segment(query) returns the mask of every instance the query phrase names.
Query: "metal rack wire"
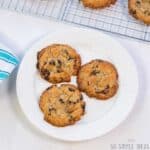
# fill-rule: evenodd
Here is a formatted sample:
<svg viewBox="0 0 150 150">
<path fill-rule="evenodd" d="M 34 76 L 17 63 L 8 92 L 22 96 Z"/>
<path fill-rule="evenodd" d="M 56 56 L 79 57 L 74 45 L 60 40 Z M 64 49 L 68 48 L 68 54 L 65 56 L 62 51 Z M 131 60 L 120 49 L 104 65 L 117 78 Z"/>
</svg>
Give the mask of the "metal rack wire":
<svg viewBox="0 0 150 150">
<path fill-rule="evenodd" d="M 128 4 L 127 0 L 118 0 L 116 4 L 114 6 L 101 10 L 93 10 L 88 8 L 84 8 L 84 7 L 80 2 L 79 4 L 79 0 L 0 0 L 0 7 L 3 8 L 24 13 L 28 13 L 28 14 L 40 16 L 48 18 L 53 18 L 62 21 L 80 25 L 93 28 L 96 29 L 105 31 L 122 35 L 138 39 L 145 41 L 150 42 L 150 27 L 149 27 L 138 21 L 128 14 Z"/>
</svg>

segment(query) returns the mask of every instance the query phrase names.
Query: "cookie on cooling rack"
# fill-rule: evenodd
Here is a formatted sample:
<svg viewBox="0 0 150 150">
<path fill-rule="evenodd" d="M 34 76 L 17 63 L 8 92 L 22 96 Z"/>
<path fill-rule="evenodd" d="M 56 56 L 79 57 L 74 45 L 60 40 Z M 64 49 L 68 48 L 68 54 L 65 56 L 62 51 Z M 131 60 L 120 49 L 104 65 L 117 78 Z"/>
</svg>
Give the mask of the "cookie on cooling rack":
<svg viewBox="0 0 150 150">
<path fill-rule="evenodd" d="M 100 8 L 108 7 L 112 4 L 115 4 L 116 0 L 80 0 L 82 1 L 84 6 L 87 7 L 95 9 Z"/>
<path fill-rule="evenodd" d="M 48 81 L 52 83 L 68 82 L 71 80 L 71 76 L 73 75 L 77 75 L 79 69 L 81 65 L 81 60 L 80 56 L 76 51 L 76 50 L 71 47 L 67 45 L 61 44 L 54 44 L 42 49 L 39 53 L 38 51 L 37 60 L 37 69 L 39 70 L 41 77 Z"/>
<path fill-rule="evenodd" d="M 116 69 L 114 65 L 109 62 L 101 60 L 92 60 L 92 61 L 82 66 L 80 70 L 79 71 L 77 79 L 78 87 L 81 91 L 85 92 L 89 97 L 94 97 L 98 99 L 105 100 L 110 98 L 114 96 L 116 93 L 118 89 L 118 74 Z"/>
<path fill-rule="evenodd" d="M 59 86 L 55 85 L 53 85 L 49 88 L 44 91 L 40 98 L 39 106 L 44 114 L 44 119 L 49 123 L 56 126 L 61 127 L 74 124 L 77 121 L 81 119 L 85 112 L 85 103 L 83 100 L 82 94 L 81 93 L 74 85 L 68 84 L 63 84 Z"/>
<path fill-rule="evenodd" d="M 145 24 L 150 25 L 150 0 L 128 0 L 128 5 L 130 14 L 137 19 L 140 20 L 145 23 Z"/>
</svg>

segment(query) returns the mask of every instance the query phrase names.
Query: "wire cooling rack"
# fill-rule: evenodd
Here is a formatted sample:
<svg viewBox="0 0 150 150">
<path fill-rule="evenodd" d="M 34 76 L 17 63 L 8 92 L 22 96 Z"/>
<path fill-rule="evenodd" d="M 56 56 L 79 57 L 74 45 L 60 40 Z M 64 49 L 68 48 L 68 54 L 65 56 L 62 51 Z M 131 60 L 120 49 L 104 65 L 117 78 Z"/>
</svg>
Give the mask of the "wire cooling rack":
<svg viewBox="0 0 150 150">
<path fill-rule="evenodd" d="M 79 0 L 0 0 L 0 7 L 3 8 L 8 9 L 22 13 L 26 13 L 28 14 L 40 16 L 48 18 L 53 18 L 57 20 L 76 24 L 96 29 L 105 31 L 122 35 L 138 39 L 145 41 L 150 42 L 150 27 L 149 27 L 138 21 L 128 14 L 128 0 L 118 0 L 116 4 L 111 7 L 105 8 L 107 9 L 97 10 L 93 10 L 88 8 L 84 8 L 84 7 Z"/>
</svg>

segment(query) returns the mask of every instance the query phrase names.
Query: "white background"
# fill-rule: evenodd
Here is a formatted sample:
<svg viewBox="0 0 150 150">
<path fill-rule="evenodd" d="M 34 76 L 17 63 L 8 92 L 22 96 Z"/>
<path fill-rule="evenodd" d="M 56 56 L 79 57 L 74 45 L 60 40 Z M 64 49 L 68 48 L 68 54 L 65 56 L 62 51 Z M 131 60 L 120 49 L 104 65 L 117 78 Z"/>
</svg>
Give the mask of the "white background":
<svg viewBox="0 0 150 150">
<path fill-rule="evenodd" d="M 84 150 L 82 149 L 91 150 L 111 150 L 111 144 L 134 144 L 135 147 L 137 143 L 142 144 L 150 144 L 150 116 L 149 118 L 150 110 L 150 47 L 150 43 L 146 43 L 139 41 L 134 40 L 121 37 L 114 36 L 129 52 L 131 54 L 137 65 L 139 75 L 140 85 L 139 93 L 136 104 L 132 112 L 126 121 L 122 123 L 119 127 L 115 129 L 108 134 L 102 137 L 89 141 L 75 143 L 71 143 L 59 141 L 51 138 L 45 135 L 32 126 L 22 112 L 17 100 L 15 86 L 17 68 L 13 73 L 9 80 L 3 82 L 0 86 L 0 150 L 62 150 Z M 71 26 L 49 21 L 51 20 L 42 20 L 40 19 L 9 12 L 0 10 L 0 42 L 1 42 L 14 49 L 21 59 L 24 53 L 30 46 L 34 42 L 49 32 L 57 31 L 65 28 L 69 28 Z M 129 75 L 130 78 L 130 72 Z"/>
</svg>

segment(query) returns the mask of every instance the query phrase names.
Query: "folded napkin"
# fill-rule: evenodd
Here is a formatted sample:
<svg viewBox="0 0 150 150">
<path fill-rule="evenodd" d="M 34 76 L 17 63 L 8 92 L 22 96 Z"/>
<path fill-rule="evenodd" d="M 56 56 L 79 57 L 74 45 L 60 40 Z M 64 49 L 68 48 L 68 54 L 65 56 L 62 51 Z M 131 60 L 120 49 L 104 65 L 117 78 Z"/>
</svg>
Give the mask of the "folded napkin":
<svg viewBox="0 0 150 150">
<path fill-rule="evenodd" d="M 12 51 L 4 45 L 0 43 L 0 83 L 5 79 L 7 79 L 10 75 L 16 66 L 18 65 L 19 61 L 17 57 L 16 57 L 14 53 L 12 53 Z"/>
</svg>

